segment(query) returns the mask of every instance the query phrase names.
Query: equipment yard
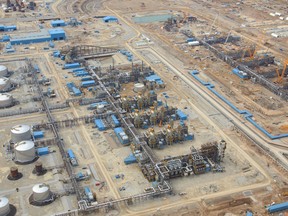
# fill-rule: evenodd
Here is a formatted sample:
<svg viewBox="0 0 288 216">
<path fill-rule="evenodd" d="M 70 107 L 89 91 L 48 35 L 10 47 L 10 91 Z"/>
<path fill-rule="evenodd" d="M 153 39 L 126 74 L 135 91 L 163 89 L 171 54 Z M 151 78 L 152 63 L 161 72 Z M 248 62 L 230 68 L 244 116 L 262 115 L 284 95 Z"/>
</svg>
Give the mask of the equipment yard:
<svg viewBox="0 0 288 216">
<path fill-rule="evenodd" d="M 54 0 L 44 1 L 0 0 L 0 136 L 2 141 L 0 153 L 0 216 L 31 215 L 73 216 L 80 215 L 165 215 L 238 216 L 269 215 L 286 216 L 288 212 L 288 23 L 287 1 L 282 0 L 268 1 L 259 0 L 219 1 L 201 0 L 153 1 L 107 0 L 103 1 L 83 0 Z"/>
</svg>

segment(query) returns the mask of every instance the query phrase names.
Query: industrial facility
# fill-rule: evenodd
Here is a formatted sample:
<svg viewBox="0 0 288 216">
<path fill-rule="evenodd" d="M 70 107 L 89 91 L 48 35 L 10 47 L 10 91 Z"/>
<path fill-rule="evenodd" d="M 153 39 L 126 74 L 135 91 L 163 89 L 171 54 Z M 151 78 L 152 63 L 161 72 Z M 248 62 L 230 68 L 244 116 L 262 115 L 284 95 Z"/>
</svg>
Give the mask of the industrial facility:
<svg viewBox="0 0 288 216">
<path fill-rule="evenodd" d="M 288 162 L 288 109 L 287 13 L 282 1 L 166 1 L 141 2 L 124 0 L 120 1 L 64 0 L 44 1 L 2 0 L 1 4 L 0 43 L 0 136 L 2 141 L 0 153 L 0 216 L 16 215 L 47 216 L 108 215 L 198 215 L 208 216 L 221 215 L 285 215 L 288 209 L 288 188 L 287 184 Z"/>
</svg>

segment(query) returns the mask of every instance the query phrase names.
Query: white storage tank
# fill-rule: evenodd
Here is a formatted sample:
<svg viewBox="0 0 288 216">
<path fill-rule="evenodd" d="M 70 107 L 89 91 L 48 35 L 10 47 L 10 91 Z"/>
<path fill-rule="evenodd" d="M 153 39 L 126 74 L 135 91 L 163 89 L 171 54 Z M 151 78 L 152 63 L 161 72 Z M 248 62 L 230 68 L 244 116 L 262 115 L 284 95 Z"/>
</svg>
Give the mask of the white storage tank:
<svg viewBox="0 0 288 216">
<path fill-rule="evenodd" d="M 105 106 L 102 104 L 101 104 L 97 106 L 97 113 L 101 114 L 102 113 L 105 111 Z"/>
<path fill-rule="evenodd" d="M 4 216 L 8 215 L 9 211 L 10 213 L 10 208 L 9 201 L 6 197 L 0 197 L 0 216 Z"/>
<path fill-rule="evenodd" d="M 8 75 L 8 70 L 6 66 L 2 65 L 0 65 L 0 77 L 3 77 Z"/>
<path fill-rule="evenodd" d="M 34 160 L 36 155 L 35 149 L 35 145 L 33 141 L 26 140 L 28 141 L 22 141 L 16 144 L 15 145 L 15 156 L 16 161 L 20 162 L 21 163 L 29 162 Z"/>
<path fill-rule="evenodd" d="M 13 105 L 13 98 L 11 94 L 5 93 L 0 93 L 0 108 L 3 108 L 8 107 Z"/>
<path fill-rule="evenodd" d="M 24 124 L 20 125 L 17 125 L 11 128 L 11 138 L 12 142 L 16 143 L 19 142 L 23 141 L 24 140 L 30 140 L 31 138 L 31 130 L 30 126 L 26 125 L 22 125 Z"/>
<path fill-rule="evenodd" d="M 144 92 L 145 91 L 145 87 L 144 84 L 140 83 L 136 83 L 135 85 L 134 83 L 134 91 L 137 92 Z"/>
<path fill-rule="evenodd" d="M 11 84 L 9 79 L 5 77 L 0 77 L 0 91 L 4 92 L 10 89 L 11 88 Z"/>
<path fill-rule="evenodd" d="M 33 200 L 37 202 L 40 202 L 45 201 L 51 198 L 51 192 L 49 186 L 45 184 L 36 184 L 38 185 L 34 185 L 32 189 L 33 191 Z"/>
</svg>

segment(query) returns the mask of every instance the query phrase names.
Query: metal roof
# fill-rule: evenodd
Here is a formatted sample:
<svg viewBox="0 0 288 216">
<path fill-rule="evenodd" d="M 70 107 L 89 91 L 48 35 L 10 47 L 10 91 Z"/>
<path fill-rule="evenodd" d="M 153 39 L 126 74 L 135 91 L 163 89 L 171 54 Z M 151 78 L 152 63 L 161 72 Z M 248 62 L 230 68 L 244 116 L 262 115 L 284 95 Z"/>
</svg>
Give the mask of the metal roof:
<svg viewBox="0 0 288 216">
<path fill-rule="evenodd" d="M 0 208 L 2 208 L 8 205 L 9 204 L 9 200 L 5 197 L 0 197 Z"/>
<path fill-rule="evenodd" d="M 11 128 L 11 132 L 14 134 L 21 134 L 26 132 L 30 130 L 30 126 L 26 125 L 22 125 L 24 124 L 20 125 L 17 125 Z"/>
<path fill-rule="evenodd" d="M 47 185 L 43 184 L 38 184 L 34 185 L 32 190 L 34 191 L 32 192 L 39 193 L 44 193 L 48 191 L 49 191 L 49 187 Z"/>
<path fill-rule="evenodd" d="M 34 148 L 35 146 L 34 142 L 32 141 L 22 141 L 16 144 L 16 151 L 26 151 Z"/>
</svg>

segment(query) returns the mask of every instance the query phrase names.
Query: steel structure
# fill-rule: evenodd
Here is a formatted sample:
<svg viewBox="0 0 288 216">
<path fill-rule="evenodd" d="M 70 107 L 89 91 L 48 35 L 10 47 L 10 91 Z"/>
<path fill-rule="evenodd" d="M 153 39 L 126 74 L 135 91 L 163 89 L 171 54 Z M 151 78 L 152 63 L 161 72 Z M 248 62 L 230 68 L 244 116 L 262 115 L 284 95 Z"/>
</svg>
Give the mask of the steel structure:
<svg viewBox="0 0 288 216">
<path fill-rule="evenodd" d="M 218 50 L 214 47 L 202 40 L 201 39 L 201 43 L 219 58 L 231 65 L 231 66 L 235 68 L 236 67 L 240 70 L 247 73 L 247 74 L 256 79 L 256 81 L 271 91 L 275 94 L 280 96 L 281 97 L 286 100 L 288 100 L 288 92 L 286 91 L 282 88 L 273 83 L 268 80 L 262 75 L 257 74 L 256 72 L 252 70 L 247 66 L 242 63 L 239 63 L 234 60 L 229 56 Z"/>
<path fill-rule="evenodd" d="M 61 55 L 66 55 L 66 59 L 69 58 L 74 61 L 84 60 L 90 58 L 104 57 L 113 55 L 118 52 L 118 49 L 113 48 L 103 47 L 88 45 L 79 45 L 74 47 L 66 46 L 62 47 L 61 51 Z"/>
<path fill-rule="evenodd" d="M 45 111 L 52 130 L 55 137 L 56 142 L 61 154 L 68 174 L 71 178 L 71 182 L 75 192 L 76 192 L 77 199 L 80 200 L 82 199 L 82 196 L 80 192 L 78 184 L 75 178 L 74 177 L 71 165 L 67 159 L 67 158 L 64 146 L 64 142 L 61 138 L 59 134 L 57 125 L 50 110 L 48 103 L 40 87 L 37 76 L 37 73 L 32 65 L 30 60 L 27 60 L 27 64 L 33 74 L 33 78 L 37 88 L 39 94 L 41 98 L 43 108 Z"/>
</svg>

